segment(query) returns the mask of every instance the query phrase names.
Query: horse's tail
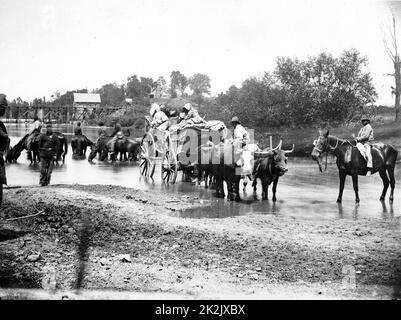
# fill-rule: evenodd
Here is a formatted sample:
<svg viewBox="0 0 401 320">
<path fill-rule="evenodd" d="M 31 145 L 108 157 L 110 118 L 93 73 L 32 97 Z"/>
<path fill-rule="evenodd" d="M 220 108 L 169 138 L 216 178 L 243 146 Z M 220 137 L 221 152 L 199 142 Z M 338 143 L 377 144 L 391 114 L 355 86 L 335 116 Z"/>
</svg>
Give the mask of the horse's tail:
<svg viewBox="0 0 401 320">
<path fill-rule="evenodd" d="M 68 151 L 68 142 L 65 136 L 63 137 L 64 141 L 64 155 L 67 155 Z"/>
<path fill-rule="evenodd" d="M 81 155 L 82 151 L 82 142 L 80 138 L 81 137 L 77 138 L 76 145 L 76 153 L 79 155 Z"/>
<path fill-rule="evenodd" d="M 386 157 L 386 164 L 389 165 L 395 165 L 395 164 L 397 160 L 398 154 L 399 153 L 397 149 L 393 146 L 389 144 L 388 145 L 388 151 Z"/>
<path fill-rule="evenodd" d="M 76 150 L 76 137 L 72 137 L 71 142 L 71 147 L 74 153 L 74 150 Z"/>
</svg>

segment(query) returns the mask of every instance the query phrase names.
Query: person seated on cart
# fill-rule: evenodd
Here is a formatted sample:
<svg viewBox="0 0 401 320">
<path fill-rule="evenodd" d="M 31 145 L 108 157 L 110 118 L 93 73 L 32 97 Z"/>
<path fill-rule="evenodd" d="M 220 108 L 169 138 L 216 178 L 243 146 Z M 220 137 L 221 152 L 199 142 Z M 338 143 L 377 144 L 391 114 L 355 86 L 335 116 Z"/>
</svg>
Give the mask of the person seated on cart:
<svg viewBox="0 0 401 320">
<path fill-rule="evenodd" d="M 150 110 L 150 114 L 152 118 L 150 124 L 152 128 L 156 128 L 161 131 L 168 131 L 170 126 L 169 119 L 166 114 L 162 111 L 160 107 L 157 103 L 153 103 Z"/>
<path fill-rule="evenodd" d="M 193 125 L 202 124 L 206 123 L 206 121 L 201 117 L 200 116 L 198 112 L 190 103 L 186 103 L 183 107 L 182 112 L 182 118 L 179 124 L 180 129 Z"/>
</svg>

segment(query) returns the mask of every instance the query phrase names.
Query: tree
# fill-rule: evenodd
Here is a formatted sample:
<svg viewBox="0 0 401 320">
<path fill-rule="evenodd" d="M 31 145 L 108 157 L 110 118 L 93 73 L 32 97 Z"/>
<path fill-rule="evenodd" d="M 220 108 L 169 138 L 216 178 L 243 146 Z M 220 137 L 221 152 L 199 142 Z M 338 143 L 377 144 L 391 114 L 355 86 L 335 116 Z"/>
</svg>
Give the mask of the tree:
<svg viewBox="0 0 401 320">
<path fill-rule="evenodd" d="M 193 75 L 189 80 L 189 84 L 190 88 L 195 96 L 204 94 L 210 94 L 210 90 L 211 86 L 210 81 L 210 77 L 204 74 L 196 73 L 198 74 Z"/>
<path fill-rule="evenodd" d="M 198 105 L 198 106 L 201 104 L 202 100 L 203 94 L 210 94 L 210 86 L 211 88 L 210 79 L 208 75 L 198 73 L 189 78 L 189 86 L 193 93 L 192 95 L 194 100 Z"/>
<path fill-rule="evenodd" d="M 177 90 L 179 90 L 181 94 L 182 97 L 188 85 L 188 79 L 179 71 L 172 71 L 170 77 L 170 93 L 172 98 L 178 97 L 177 96 Z"/>
<path fill-rule="evenodd" d="M 103 105 L 115 106 L 119 105 L 124 102 L 125 97 L 124 86 L 119 86 L 114 83 L 104 85 L 99 89 L 93 90 L 96 92 L 94 93 L 99 93 L 101 97 L 101 101 Z"/>
<path fill-rule="evenodd" d="M 392 92 L 395 96 L 395 119 L 396 121 L 400 120 L 400 113 L 401 107 L 400 103 L 401 91 L 401 63 L 397 45 L 396 22 L 393 12 L 392 6 L 399 6 L 399 4 L 391 3 L 390 1 L 390 7 L 392 18 L 392 29 L 389 30 L 391 41 L 391 46 L 388 43 L 385 37 L 383 40 L 385 49 L 388 55 L 392 62 L 394 69 L 394 73 L 389 75 L 394 76 L 395 82 L 395 88 L 392 87 Z"/>
<path fill-rule="evenodd" d="M 368 61 L 366 57 L 361 57 L 357 50 L 346 50 L 337 59 L 326 53 L 311 57 L 304 61 L 299 61 L 298 59 L 282 58 L 277 59 L 277 66 L 274 73 L 280 86 L 285 93 L 288 115 L 292 120 L 293 124 L 307 124 L 317 122 L 324 124 L 333 123 L 339 123 L 352 120 L 363 112 L 364 107 L 374 102 L 377 95 L 370 74 L 366 69 Z"/>
<path fill-rule="evenodd" d="M 126 80 L 128 81 L 126 87 L 126 97 L 131 98 L 139 100 L 148 99 L 149 95 L 153 89 L 156 85 L 152 78 L 140 77 L 140 79 L 135 75 L 130 77 Z"/>
<path fill-rule="evenodd" d="M 58 90 L 53 94 L 51 96 L 51 102 L 53 102 L 57 99 L 59 99 L 61 95 L 59 91 Z"/>
<path fill-rule="evenodd" d="M 159 77 L 156 82 L 157 87 L 157 91 L 160 96 L 161 96 L 167 93 L 167 83 L 163 76 L 159 76 Z"/>
<path fill-rule="evenodd" d="M 282 57 L 277 59 L 275 69 L 273 73 L 266 72 L 261 78 L 251 77 L 245 80 L 240 88 L 231 86 L 227 92 L 218 96 L 217 100 L 230 114 L 239 116 L 248 126 L 276 126 L 287 125 L 294 126 L 316 124 L 322 125 L 333 124 L 338 124 L 359 118 L 365 107 L 374 102 L 377 94 L 372 84 L 372 79 L 366 68 L 368 61 L 366 57 L 362 57 L 356 50 L 349 50 L 343 52 L 339 58 L 323 52 L 317 56 L 313 56 L 303 60 Z"/>
</svg>

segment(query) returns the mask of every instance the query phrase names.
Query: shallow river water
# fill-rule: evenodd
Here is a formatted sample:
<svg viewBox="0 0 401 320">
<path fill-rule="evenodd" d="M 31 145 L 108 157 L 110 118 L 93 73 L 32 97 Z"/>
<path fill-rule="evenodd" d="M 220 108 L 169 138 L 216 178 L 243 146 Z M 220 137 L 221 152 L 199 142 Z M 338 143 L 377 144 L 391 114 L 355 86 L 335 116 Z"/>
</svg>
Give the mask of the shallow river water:
<svg viewBox="0 0 401 320">
<path fill-rule="evenodd" d="M 378 174 L 368 177 L 359 177 L 360 205 L 356 207 L 351 178 L 347 177 L 342 206 L 336 203 L 338 191 L 338 171 L 333 159 L 331 159 L 326 172 L 320 173 L 316 164 L 311 159 L 295 158 L 289 158 L 288 165 L 289 171 L 280 179 L 277 190 L 278 201 L 274 203 L 270 200 L 262 202 L 260 181 L 258 187 L 258 191 L 255 196 L 249 183 L 246 193 L 241 193 L 242 203 L 237 203 L 215 198 L 212 191 L 192 183 L 181 182 L 180 174 L 175 185 L 166 186 L 161 183 L 160 178 L 159 166 L 157 166 L 153 182 L 140 177 L 138 163 L 100 163 L 90 164 L 85 160 L 73 160 L 70 144 L 65 164 L 54 168 L 51 184 L 107 184 L 147 190 L 159 189 L 179 197 L 185 195 L 189 195 L 189 201 L 211 202 L 212 207 L 193 209 L 178 213 L 181 217 L 196 218 L 220 218 L 239 215 L 258 214 L 269 214 L 295 216 L 301 216 L 313 219 L 356 219 L 364 217 L 383 219 L 394 219 L 398 221 L 401 217 L 401 165 L 397 163 L 396 172 L 396 187 L 394 204 L 390 205 L 387 194 L 385 203 L 378 201 L 382 188 L 382 183 Z M 24 151 L 16 164 L 7 164 L 6 169 L 8 180 L 10 186 L 20 186 L 39 185 L 39 165 L 31 166 L 26 159 L 26 155 Z M 13 146 L 29 130 L 29 126 L 22 124 L 6 124 Z M 82 130 L 90 139 L 95 140 L 97 135 L 97 129 L 86 127 Z M 69 139 L 72 135 L 72 127 L 61 125 L 56 128 L 67 135 Z M 272 195 L 270 187 L 269 194 L 270 199 Z"/>
</svg>

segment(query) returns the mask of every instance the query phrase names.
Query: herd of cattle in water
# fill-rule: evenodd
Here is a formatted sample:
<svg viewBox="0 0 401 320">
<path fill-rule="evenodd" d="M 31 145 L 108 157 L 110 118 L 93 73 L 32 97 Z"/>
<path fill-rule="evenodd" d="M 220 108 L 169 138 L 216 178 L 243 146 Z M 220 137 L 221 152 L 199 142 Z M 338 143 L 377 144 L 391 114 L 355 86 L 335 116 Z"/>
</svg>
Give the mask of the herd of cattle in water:
<svg viewBox="0 0 401 320">
<path fill-rule="evenodd" d="M 213 155 L 212 151 L 209 162 L 196 162 L 182 169 L 184 176 L 197 180 L 197 184 L 204 180 L 206 189 L 209 185 L 215 187 L 217 196 L 225 197 L 223 183 L 226 181 L 228 196 L 231 200 L 239 200 L 240 182 L 243 178 L 244 189 L 249 180 L 251 180 L 253 189 L 256 193 L 257 179 L 261 180 L 262 190 L 262 200 L 268 199 L 268 186 L 273 183 L 273 201 L 277 200 L 276 193 L 279 177 L 283 176 L 288 170 L 287 165 L 287 155 L 294 150 L 281 150 L 281 141 L 277 147 L 263 150 L 250 148 L 246 145 L 239 155 L 229 163 L 223 159 L 227 144 L 223 142 L 211 148 L 219 153 L 220 161 L 212 161 Z M 367 170 L 366 161 L 352 142 L 329 135 L 328 130 L 319 133 L 318 139 L 313 142 L 312 159 L 317 162 L 322 173 L 323 154 L 332 153 L 336 158 L 340 181 L 337 202 L 341 202 L 345 179 L 348 174 L 352 177 L 356 203 L 359 203 L 358 184 L 358 175 L 366 176 Z M 140 161 L 141 138 L 132 139 L 128 137 L 116 140 L 114 152 L 110 153 L 110 136 L 102 141 L 93 142 L 84 135 L 76 135 L 71 138 L 72 159 L 86 159 L 87 148 L 91 148 L 88 158 L 89 163 L 93 163 L 93 159 L 97 156 L 99 161 Z M 372 146 L 373 167 L 372 174 L 378 172 L 383 182 L 383 190 L 379 200 L 384 201 L 389 185 L 391 188 L 389 200 L 393 202 L 395 185 L 394 171 L 398 152 L 392 145 L 377 143 Z M 5 158 L 8 163 L 16 162 L 23 151 L 27 151 L 29 162 L 34 163 L 39 161 L 39 149 L 36 139 L 32 140 L 28 151 L 27 136 L 25 136 L 14 146 L 8 151 Z M 60 148 L 57 155 L 56 164 L 65 162 L 65 158 L 68 152 L 68 143 L 66 135 L 60 132 L 54 132 L 60 142 Z"/>
</svg>

